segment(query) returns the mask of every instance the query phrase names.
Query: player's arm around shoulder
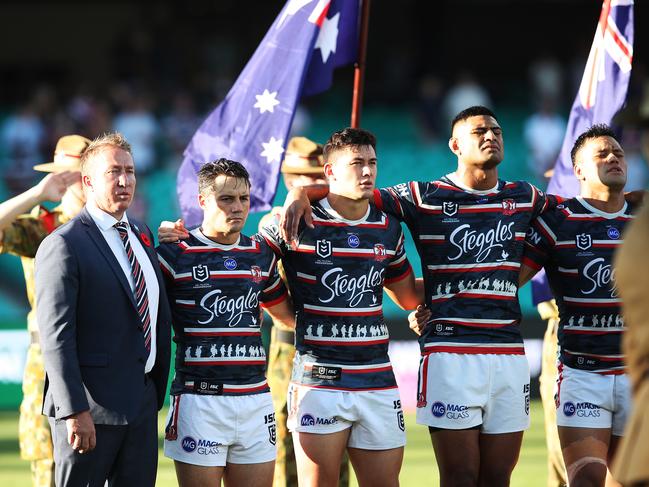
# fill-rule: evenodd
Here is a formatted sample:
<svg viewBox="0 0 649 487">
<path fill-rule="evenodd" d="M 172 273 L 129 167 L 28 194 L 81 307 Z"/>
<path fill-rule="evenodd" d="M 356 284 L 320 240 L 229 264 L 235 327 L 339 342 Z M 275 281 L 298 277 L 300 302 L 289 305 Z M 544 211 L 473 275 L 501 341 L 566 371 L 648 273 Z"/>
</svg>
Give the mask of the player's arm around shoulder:
<svg viewBox="0 0 649 487">
<path fill-rule="evenodd" d="M 71 237 L 63 232 L 54 232 L 43 240 L 36 254 L 35 267 L 35 280 L 37 308 L 37 315 L 42 351 L 49 383 L 56 405 L 56 418 L 63 418 L 90 408 L 85 394 L 77 352 L 77 317 L 76 313 L 80 283 L 78 258 L 71 242 Z"/>
</svg>

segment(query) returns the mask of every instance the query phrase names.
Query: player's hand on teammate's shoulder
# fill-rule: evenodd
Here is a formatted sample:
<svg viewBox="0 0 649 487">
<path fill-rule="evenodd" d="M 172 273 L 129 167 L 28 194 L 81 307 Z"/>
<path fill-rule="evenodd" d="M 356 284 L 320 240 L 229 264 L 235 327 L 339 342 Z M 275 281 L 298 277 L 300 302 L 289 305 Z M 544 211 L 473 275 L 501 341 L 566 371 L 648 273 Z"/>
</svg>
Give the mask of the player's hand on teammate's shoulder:
<svg viewBox="0 0 649 487">
<path fill-rule="evenodd" d="M 172 243 L 189 238 L 189 231 L 185 228 L 183 219 L 179 219 L 174 222 L 170 221 L 162 221 L 158 229 L 158 241 L 161 243 Z"/>
<path fill-rule="evenodd" d="M 626 202 L 634 205 L 639 206 L 644 202 L 647 192 L 646 190 L 633 190 L 635 191 L 625 192 L 625 198 Z"/>
<path fill-rule="evenodd" d="M 408 316 L 409 326 L 411 330 L 420 336 L 428 325 L 428 321 L 432 315 L 431 311 L 423 305 L 418 305 L 415 311 L 411 312 Z"/>
<path fill-rule="evenodd" d="M 284 206 L 284 210 L 280 222 L 280 229 L 281 237 L 287 242 L 291 242 L 297 237 L 297 233 L 300 221 L 303 219 L 309 228 L 314 228 L 311 208 L 311 204 L 306 191 L 302 188 L 298 187 L 293 189 L 288 194 Z"/>
</svg>

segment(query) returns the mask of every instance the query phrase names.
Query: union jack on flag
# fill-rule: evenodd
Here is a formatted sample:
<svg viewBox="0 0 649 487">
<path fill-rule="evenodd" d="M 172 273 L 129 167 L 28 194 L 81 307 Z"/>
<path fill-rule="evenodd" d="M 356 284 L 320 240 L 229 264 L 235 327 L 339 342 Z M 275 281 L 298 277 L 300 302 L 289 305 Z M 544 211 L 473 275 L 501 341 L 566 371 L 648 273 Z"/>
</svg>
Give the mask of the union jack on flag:
<svg viewBox="0 0 649 487">
<path fill-rule="evenodd" d="M 594 39 L 586 65 L 579 90 L 572 106 L 567 128 L 560 154 L 555 164 L 553 175 L 549 183 L 547 192 L 565 197 L 572 197 L 578 194 L 580 189 L 578 181 L 574 175 L 570 153 L 577 137 L 593 125 L 601 123 L 610 124 L 614 116 L 625 104 L 632 66 L 633 52 L 633 0 L 604 0 Z M 539 272 L 534 278 L 532 283 L 533 301 L 536 303 L 548 300 L 552 297 L 548 287 L 544 272 Z"/>
</svg>

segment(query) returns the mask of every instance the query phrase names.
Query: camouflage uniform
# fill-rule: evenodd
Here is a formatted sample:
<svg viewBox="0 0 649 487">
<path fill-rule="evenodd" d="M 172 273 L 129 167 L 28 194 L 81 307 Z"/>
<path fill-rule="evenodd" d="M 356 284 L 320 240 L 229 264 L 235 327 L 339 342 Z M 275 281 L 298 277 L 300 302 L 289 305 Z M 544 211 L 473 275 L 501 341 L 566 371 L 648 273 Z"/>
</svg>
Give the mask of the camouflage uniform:
<svg viewBox="0 0 649 487">
<path fill-rule="evenodd" d="M 267 377 L 275 410 L 277 430 L 277 455 L 274 472 L 273 487 L 298 487 L 298 481 L 294 447 L 291 435 L 287 427 L 287 394 L 292 372 L 292 364 L 295 353 L 294 338 L 294 330 L 286 327 L 282 324 L 273 322 L 269 350 Z M 349 483 L 349 466 L 347 452 L 343 457 L 338 486 L 347 487 Z M 259 226 L 260 229 L 274 219 L 281 208 L 277 207 L 261 219 Z M 286 279 L 281 260 L 277 266 L 281 276 L 286 284 Z"/>
<path fill-rule="evenodd" d="M 53 486 L 53 455 L 52 442 L 47 418 L 41 414 L 45 374 L 40 345 L 38 339 L 38 329 L 34 304 L 34 258 L 39 245 L 46 236 L 63 223 L 64 218 L 59 208 L 49 211 L 43 207 L 36 206 L 29 215 L 21 215 L 9 226 L 3 230 L 3 238 L 0 244 L 0 252 L 13 254 L 21 257 L 25 277 L 27 294 L 31 309 L 27 318 L 27 327 L 30 337 L 30 345 L 28 351 L 22 386 L 23 398 L 20 408 L 19 435 L 21 458 L 31 461 L 31 468 L 33 485 L 39 487 Z"/>
<path fill-rule="evenodd" d="M 547 320 L 547 326 L 543 343 L 541 375 L 539 379 L 540 385 L 540 391 L 544 413 L 548 468 L 548 487 L 565 487 L 567 483 L 567 475 L 558 434 L 556 419 L 555 388 L 558 373 L 557 366 L 557 351 L 558 345 L 557 330 L 559 322 L 559 312 L 554 300 L 538 303 L 537 309 L 542 319 Z"/>
</svg>

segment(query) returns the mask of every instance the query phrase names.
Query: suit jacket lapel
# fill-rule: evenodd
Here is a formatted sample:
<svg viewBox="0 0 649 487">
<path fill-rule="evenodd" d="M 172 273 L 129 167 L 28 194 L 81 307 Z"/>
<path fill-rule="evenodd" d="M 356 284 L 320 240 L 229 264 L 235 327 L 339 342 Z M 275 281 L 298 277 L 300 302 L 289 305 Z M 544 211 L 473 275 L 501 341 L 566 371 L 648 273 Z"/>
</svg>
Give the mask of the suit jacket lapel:
<svg viewBox="0 0 649 487">
<path fill-rule="evenodd" d="M 129 221 L 134 233 L 145 251 L 152 265 L 160 286 L 163 286 L 162 276 L 156 250 L 153 246 L 153 243 L 146 234 L 144 229 L 147 228 L 136 220 L 129 218 Z M 143 235 L 147 240 L 146 244 L 143 239 Z"/>
<path fill-rule="evenodd" d="M 137 308 L 134 296 L 129 283 L 120 265 L 106 241 L 90 215 L 84 206 L 80 214 L 81 221 L 86 225 L 86 229 L 91 239 L 98 248 L 101 254 L 106 260 L 115 275 L 126 293 L 134 308 Z"/>
</svg>

